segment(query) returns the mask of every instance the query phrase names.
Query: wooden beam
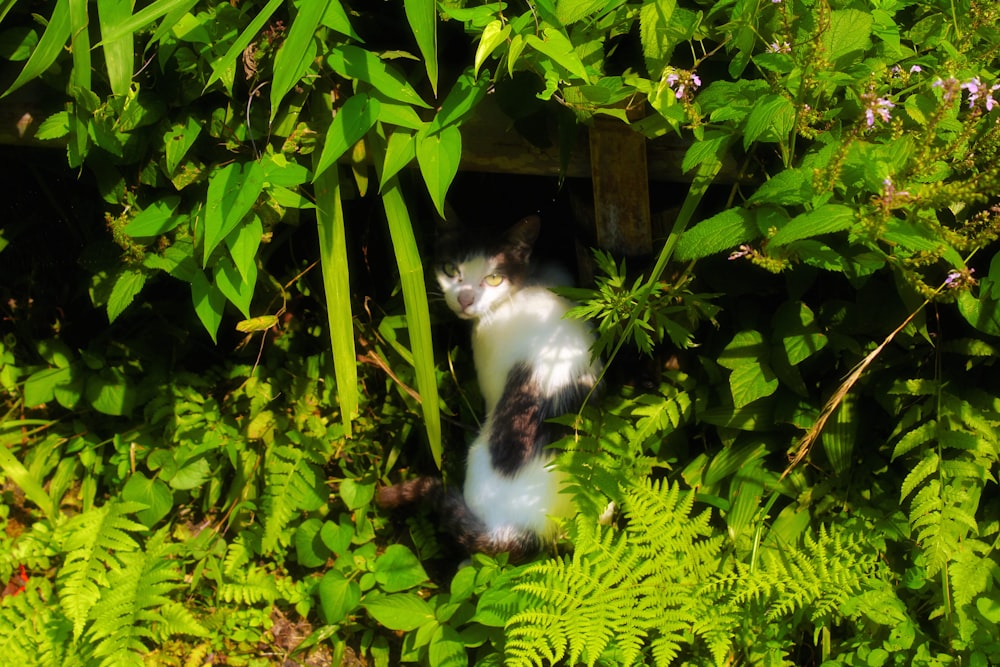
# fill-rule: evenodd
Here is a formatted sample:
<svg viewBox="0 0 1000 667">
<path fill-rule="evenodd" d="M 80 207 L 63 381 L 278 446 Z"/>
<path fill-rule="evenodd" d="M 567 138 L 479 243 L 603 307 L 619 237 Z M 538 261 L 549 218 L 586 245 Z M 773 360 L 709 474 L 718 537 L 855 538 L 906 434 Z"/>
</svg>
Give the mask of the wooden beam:
<svg viewBox="0 0 1000 667">
<path fill-rule="evenodd" d="M 646 154 L 647 140 L 617 119 L 596 117 L 589 131 L 590 164 L 594 195 L 595 229 L 598 246 L 625 255 L 645 255 L 652 252 L 652 236 L 649 193 L 649 175 Z"/>
</svg>

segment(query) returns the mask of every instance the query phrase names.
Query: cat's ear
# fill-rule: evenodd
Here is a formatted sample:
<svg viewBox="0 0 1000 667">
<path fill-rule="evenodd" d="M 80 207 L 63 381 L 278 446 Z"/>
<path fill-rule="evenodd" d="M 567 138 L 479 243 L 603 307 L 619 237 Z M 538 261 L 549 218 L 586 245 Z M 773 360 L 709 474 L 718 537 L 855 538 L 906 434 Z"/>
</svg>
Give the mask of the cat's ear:
<svg viewBox="0 0 1000 667">
<path fill-rule="evenodd" d="M 505 237 L 506 241 L 511 245 L 517 248 L 525 250 L 528 255 L 538 237 L 540 232 L 541 220 L 538 215 L 529 215 L 516 223 L 506 231 Z"/>
</svg>

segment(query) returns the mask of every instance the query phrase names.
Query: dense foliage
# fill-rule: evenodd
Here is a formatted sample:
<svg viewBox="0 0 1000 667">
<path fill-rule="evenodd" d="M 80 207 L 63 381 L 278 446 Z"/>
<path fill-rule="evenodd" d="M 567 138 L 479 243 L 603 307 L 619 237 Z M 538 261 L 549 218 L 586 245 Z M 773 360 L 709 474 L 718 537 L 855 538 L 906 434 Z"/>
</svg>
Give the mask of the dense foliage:
<svg viewBox="0 0 1000 667">
<path fill-rule="evenodd" d="M 1000 390 L 994 368 L 1000 325 L 1000 32 L 1000 8 L 991 0 L 547 0 L 534 2 L 274 0 L 67 0 L 10 2 L 0 3 L 3 100 L 34 147 L 10 154 L 11 212 L 0 234 L 3 315 L 0 546 L 0 652 L 13 663 L 73 665 L 170 664 L 553 664 L 982 665 L 1000 663 L 1000 499 L 996 487 Z M 603 393 L 565 421 L 575 433 L 555 445 L 581 511 L 554 553 L 521 567 L 478 555 L 464 564 L 426 514 L 388 516 L 373 506 L 374 488 L 422 470 L 460 477 L 462 448 L 479 412 L 468 350 L 426 296 L 427 241 L 458 176 L 467 121 L 494 102 L 526 136 L 571 150 L 578 129 L 606 115 L 651 139 L 676 134 L 689 144 L 681 166 L 692 185 L 667 213 L 667 228 L 651 262 L 594 252 L 595 285 L 569 291 L 595 325 L 609 370 Z M 57 149 L 70 178 L 37 155 Z M 610 500 L 618 510 L 610 523 L 598 523 Z"/>
</svg>

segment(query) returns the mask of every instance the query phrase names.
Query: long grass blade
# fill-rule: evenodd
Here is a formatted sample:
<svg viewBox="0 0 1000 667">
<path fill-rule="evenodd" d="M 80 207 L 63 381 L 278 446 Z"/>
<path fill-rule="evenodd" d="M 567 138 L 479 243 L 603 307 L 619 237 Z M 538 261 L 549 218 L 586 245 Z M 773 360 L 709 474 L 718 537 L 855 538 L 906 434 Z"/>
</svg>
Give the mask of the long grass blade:
<svg viewBox="0 0 1000 667">
<path fill-rule="evenodd" d="M 0 441 L 0 468 L 6 476 L 21 488 L 27 498 L 33 502 L 44 512 L 47 517 L 52 518 L 56 511 L 54 502 L 45 490 L 41 481 L 35 478 L 25 466 L 15 458 L 8 448 L 6 442 Z"/>
<path fill-rule="evenodd" d="M 404 7 L 407 19 L 425 61 L 425 67 L 435 98 L 437 95 L 438 71 L 437 55 L 436 10 L 437 0 L 404 0 Z"/>
<path fill-rule="evenodd" d="M 235 67 L 236 59 L 249 45 L 277 9 L 283 4 L 284 0 L 270 0 L 266 6 L 256 15 L 223 56 L 212 63 L 213 71 L 205 86 L 206 91 L 215 81 L 221 80 L 226 70 Z"/>
<path fill-rule="evenodd" d="M 73 85 L 85 90 L 90 90 L 92 77 L 89 32 L 88 27 L 89 23 L 88 4 L 87 0 L 70 0 L 69 6 L 71 37 L 71 50 L 73 66 L 71 81 Z"/>
<path fill-rule="evenodd" d="M 270 97 L 271 110 L 270 115 L 271 122 L 275 118 L 281 101 L 290 90 L 297 84 L 316 55 L 314 35 L 327 9 L 330 0 L 313 0 L 302 4 L 274 60 L 274 76 L 271 84 Z"/>
<path fill-rule="evenodd" d="M 102 31 L 102 44 L 108 41 L 114 41 L 129 35 L 133 35 L 138 31 L 171 12 L 182 8 L 186 11 L 196 4 L 196 0 L 157 0 L 126 19 L 110 27 L 107 32 Z"/>
<path fill-rule="evenodd" d="M 400 276 L 417 386 L 421 399 L 421 405 L 425 428 L 431 453 L 437 466 L 441 468 L 442 452 L 440 406 L 432 342 L 429 309 L 423 268 L 407 207 L 397 177 L 391 177 L 383 181 L 381 195 Z M 376 165 L 383 165 L 385 156 L 385 145 L 377 138 L 372 144 Z"/>
<path fill-rule="evenodd" d="M 358 414 L 359 397 L 356 355 L 345 232 L 338 169 L 330 168 L 318 175 L 314 182 L 321 265 L 327 310 L 335 377 L 342 418 L 346 433 L 350 435 L 352 421 Z"/>
<path fill-rule="evenodd" d="M 0 97 L 6 96 L 26 83 L 39 77 L 56 59 L 62 52 L 70 35 L 70 15 L 69 0 L 59 0 L 53 10 L 43 34 L 24 67 L 11 85 Z"/>
<path fill-rule="evenodd" d="M 125 96 L 129 91 L 134 68 L 134 41 L 132 32 L 124 32 L 121 36 L 111 40 L 103 36 L 108 34 L 121 32 L 117 26 L 131 19 L 135 0 L 98 0 L 97 5 L 105 61 L 112 92 L 118 96 Z"/>
</svg>

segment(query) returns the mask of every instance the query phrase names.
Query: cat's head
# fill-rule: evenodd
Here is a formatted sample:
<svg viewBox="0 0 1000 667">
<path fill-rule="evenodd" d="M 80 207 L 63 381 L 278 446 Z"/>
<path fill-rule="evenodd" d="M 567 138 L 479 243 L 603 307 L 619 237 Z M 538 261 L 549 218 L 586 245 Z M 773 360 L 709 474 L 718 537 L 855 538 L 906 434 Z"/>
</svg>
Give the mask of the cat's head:
<svg viewBox="0 0 1000 667">
<path fill-rule="evenodd" d="M 437 247 L 436 275 L 447 305 L 461 318 L 475 320 L 490 312 L 501 302 L 519 289 L 527 277 L 531 250 L 540 230 L 540 219 L 534 214 L 519 221 L 498 238 L 478 236 L 465 231 L 448 231 L 440 236 Z"/>
</svg>

